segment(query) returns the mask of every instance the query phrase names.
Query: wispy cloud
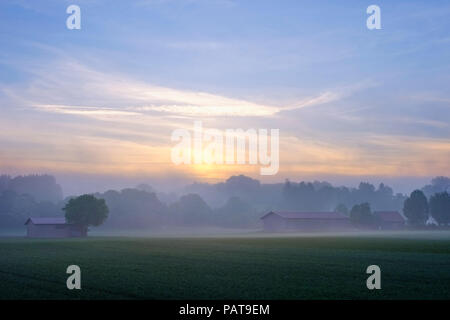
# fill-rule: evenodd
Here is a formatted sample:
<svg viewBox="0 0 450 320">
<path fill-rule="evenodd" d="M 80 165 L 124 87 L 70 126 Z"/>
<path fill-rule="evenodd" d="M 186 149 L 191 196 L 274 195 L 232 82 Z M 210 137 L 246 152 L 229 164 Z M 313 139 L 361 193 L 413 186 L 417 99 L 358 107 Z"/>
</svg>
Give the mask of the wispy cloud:
<svg viewBox="0 0 450 320">
<path fill-rule="evenodd" d="M 141 113 L 136 112 L 117 110 L 105 108 L 88 107 L 76 106 L 54 105 L 33 105 L 38 109 L 46 112 L 50 112 L 66 114 L 81 115 L 97 117 L 98 116 L 137 116 Z"/>
<path fill-rule="evenodd" d="M 349 95 L 354 89 L 344 88 L 333 91 L 328 91 L 304 99 L 290 106 L 276 106 L 252 102 L 247 100 L 199 91 L 179 89 L 160 86 L 132 79 L 126 76 L 98 71 L 74 61 L 67 61 L 58 63 L 45 67 L 31 70 L 34 77 L 26 87 L 13 87 L 3 88 L 3 93 L 16 100 L 20 100 L 22 104 L 29 105 L 42 111 L 85 116 L 135 116 L 143 113 L 154 112 L 192 117 L 200 116 L 207 117 L 225 116 L 242 117 L 258 117 L 273 116 L 281 111 L 314 106 L 335 101 Z"/>
</svg>

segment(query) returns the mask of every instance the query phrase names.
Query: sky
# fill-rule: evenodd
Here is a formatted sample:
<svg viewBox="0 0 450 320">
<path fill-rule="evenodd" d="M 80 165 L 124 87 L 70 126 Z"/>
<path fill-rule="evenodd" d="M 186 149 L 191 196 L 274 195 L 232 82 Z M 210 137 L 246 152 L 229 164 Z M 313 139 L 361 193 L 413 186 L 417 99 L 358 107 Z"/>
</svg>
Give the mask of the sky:
<svg viewBox="0 0 450 320">
<path fill-rule="evenodd" d="M 66 193 L 98 190 L 140 182 L 165 183 L 169 186 L 196 181 L 216 182 L 235 174 L 245 174 L 266 182 L 313 180 L 327 180 L 337 184 L 356 184 L 362 180 L 377 183 L 384 181 L 400 191 L 407 191 L 425 184 L 432 176 L 450 174 L 450 3 L 446 1 L 346 1 L 142 0 L 131 1 L 73 0 L 23 1 L 1 0 L 0 8 L 0 172 L 8 174 L 51 173 L 61 182 Z M 280 167 L 277 175 L 261 176 L 258 165 L 176 165 L 171 161 L 172 131 L 182 128 L 192 130 L 194 121 L 202 121 L 204 127 L 223 131 L 227 129 L 280 129 Z M 69 30 L 66 26 L 67 6 L 77 4 L 81 10 L 81 30 Z M 374 3 L 381 8 L 381 30 L 368 30 L 366 8 Z"/>
</svg>

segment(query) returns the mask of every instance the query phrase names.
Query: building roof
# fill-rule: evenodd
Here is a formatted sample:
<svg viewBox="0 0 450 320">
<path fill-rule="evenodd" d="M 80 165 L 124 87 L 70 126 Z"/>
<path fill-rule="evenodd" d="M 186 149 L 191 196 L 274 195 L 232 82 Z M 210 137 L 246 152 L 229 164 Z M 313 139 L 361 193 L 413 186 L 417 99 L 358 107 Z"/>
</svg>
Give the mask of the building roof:
<svg viewBox="0 0 450 320">
<path fill-rule="evenodd" d="M 341 213 L 337 212 L 297 212 L 277 211 L 272 211 L 260 218 L 263 219 L 270 215 L 270 214 L 274 214 L 286 219 L 317 219 L 336 220 L 340 220 L 349 219 L 348 217 Z"/>
<path fill-rule="evenodd" d="M 374 214 L 376 216 L 384 222 L 404 222 L 405 220 L 401 214 L 397 211 L 375 211 Z"/>
<path fill-rule="evenodd" d="M 65 218 L 53 217 L 41 217 L 37 218 L 33 217 L 29 217 L 25 223 L 26 224 L 28 224 L 30 222 L 36 225 L 62 225 L 66 224 L 66 222 Z"/>
</svg>

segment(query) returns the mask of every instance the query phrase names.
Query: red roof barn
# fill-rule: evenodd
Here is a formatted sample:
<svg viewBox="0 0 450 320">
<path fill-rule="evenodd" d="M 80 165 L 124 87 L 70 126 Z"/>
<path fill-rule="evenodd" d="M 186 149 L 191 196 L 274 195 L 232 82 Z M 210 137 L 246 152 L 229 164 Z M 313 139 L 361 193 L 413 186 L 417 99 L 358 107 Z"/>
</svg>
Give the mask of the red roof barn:
<svg viewBox="0 0 450 320">
<path fill-rule="evenodd" d="M 376 217 L 378 223 L 379 229 L 390 230 L 394 230 L 401 229 L 404 227 L 405 223 L 405 218 L 397 211 L 376 211 L 372 214 Z"/>
</svg>

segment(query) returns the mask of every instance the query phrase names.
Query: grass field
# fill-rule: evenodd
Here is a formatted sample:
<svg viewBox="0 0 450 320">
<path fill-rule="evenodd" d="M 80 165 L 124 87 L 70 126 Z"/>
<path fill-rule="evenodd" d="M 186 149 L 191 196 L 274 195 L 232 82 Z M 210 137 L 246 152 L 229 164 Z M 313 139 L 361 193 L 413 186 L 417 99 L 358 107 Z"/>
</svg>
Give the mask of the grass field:
<svg viewBox="0 0 450 320">
<path fill-rule="evenodd" d="M 142 238 L 112 237 L 100 237 L 84 239 L 50 240 L 33 240 L 21 238 L 0 238 L 0 299 L 271 299 L 450 299 L 450 233 L 441 233 L 438 237 L 394 235 L 378 236 L 278 236 L 266 237 L 262 236 L 190 237 L 179 238 L 165 237 Z M 82 290 L 67 290 L 65 269 L 72 264 L 80 265 L 82 272 Z M 372 264 L 380 265 L 382 273 L 381 290 L 367 290 L 365 269 Z"/>
</svg>

